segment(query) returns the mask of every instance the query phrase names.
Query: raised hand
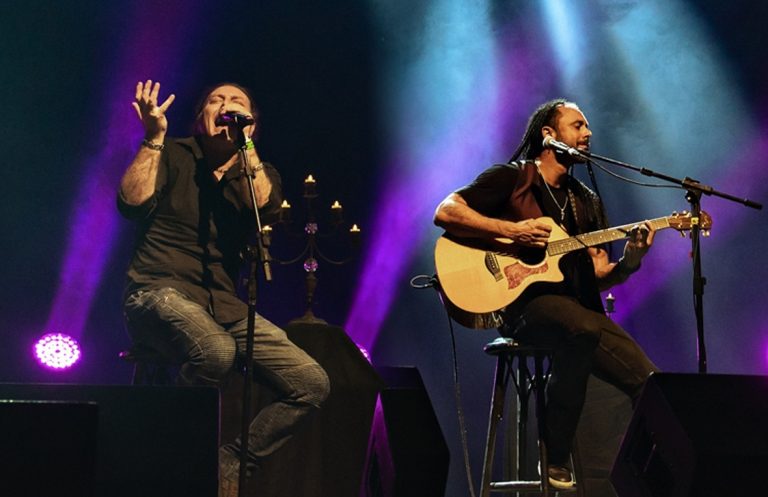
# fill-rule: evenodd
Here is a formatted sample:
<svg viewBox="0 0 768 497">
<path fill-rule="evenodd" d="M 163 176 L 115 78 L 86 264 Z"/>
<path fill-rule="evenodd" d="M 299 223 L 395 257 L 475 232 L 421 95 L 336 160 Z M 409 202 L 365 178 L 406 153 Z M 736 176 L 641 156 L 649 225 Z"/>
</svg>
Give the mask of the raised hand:
<svg viewBox="0 0 768 497">
<path fill-rule="evenodd" d="M 155 81 L 154 86 L 152 80 L 148 80 L 144 83 L 138 82 L 136 87 L 135 100 L 132 104 L 143 124 L 145 131 L 145 138 L 152 141 L 161 143 L 165 136 L 168 127 L 168 123 L 165 113 L 175 99 L 175 95 L 171 94 L 162 104 L 158 105 L 158 98 L 160 87 L 160 83 Z"/>
</svg>

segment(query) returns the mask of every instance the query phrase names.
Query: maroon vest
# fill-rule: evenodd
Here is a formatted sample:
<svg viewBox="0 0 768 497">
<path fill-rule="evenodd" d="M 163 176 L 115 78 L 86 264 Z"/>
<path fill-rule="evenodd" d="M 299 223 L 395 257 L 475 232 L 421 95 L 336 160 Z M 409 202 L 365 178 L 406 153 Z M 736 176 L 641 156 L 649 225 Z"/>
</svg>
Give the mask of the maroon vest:
<svg viewBox="0 0 768 497">
<path fill-rule="evenodd" d="M 525 161 L 519 167 L 520 173 L 513 191 L 508 202 L 507 211 L 508 219 L 515 221 L 542 217 L 543 213 L 531 189 L 532 184 L 539 185 L 540 177 L 534 162 L 530 161 Z"/>
</svg>

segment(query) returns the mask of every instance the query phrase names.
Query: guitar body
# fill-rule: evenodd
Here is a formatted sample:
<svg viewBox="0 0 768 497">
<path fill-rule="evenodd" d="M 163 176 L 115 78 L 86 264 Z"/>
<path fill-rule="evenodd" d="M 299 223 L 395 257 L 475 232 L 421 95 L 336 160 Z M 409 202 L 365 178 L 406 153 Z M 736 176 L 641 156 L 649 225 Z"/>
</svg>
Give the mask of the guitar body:
<svg viewBox="0 0 768 497">
<path fill-rule="evenodd" d="M 435 251 L 435 265 L 443 293 L 452 304 L 465 311 L 478 314 L 492 313 L 505 307 L 518 298 L 529 285 L 540 282 L 558 282 L 563 280 L 563 275 L 558 265 L 563 254 L 548 257 L 544 249 L 534 249 L 517 245 L 510 240 L 501 238 L 492 240 L 453 237 L 447 234 L 438 239 Z M 550 218 L 544 217 L 538 219 L 551 226 L 550 242 L 568 238 L 568 234 Z"/>
</svg>

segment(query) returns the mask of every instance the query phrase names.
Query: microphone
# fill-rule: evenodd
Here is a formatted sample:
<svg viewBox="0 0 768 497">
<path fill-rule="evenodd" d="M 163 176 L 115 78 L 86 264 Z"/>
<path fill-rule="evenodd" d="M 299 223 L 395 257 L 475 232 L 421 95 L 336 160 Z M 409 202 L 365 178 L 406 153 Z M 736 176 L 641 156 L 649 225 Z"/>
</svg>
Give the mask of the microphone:
<svg viewBox="0 0 768 497">
<path fill-rule="evenodd" d="M 543 141 L 543 147 L 546 149 L 551 149 L 563 152 L 573 157 L 581 159 L 588 159 L 590 156 L 586 153 L 565 144 L 556 140 L 551 136 L 546 136 Z"/>
<path fill-rule="evenodd" d="M 254 124 L 255 122 L 254 118 L 247 114 L 235 111 L 228 111 L 216 117 L 215 122 L 216 126 L 234 126 L 245 127 Z"/>
</svg>

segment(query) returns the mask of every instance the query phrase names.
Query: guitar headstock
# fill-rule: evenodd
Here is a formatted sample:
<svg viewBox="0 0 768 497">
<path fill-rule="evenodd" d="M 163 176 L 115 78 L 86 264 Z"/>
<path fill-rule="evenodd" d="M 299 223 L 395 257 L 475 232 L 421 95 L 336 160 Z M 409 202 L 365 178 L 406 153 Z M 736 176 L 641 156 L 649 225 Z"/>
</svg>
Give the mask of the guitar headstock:
<svg viewBox="0 0 768 497">
<path fill-rule="evenodd" d="M 712 225 L 712 217 L 706 212 L 702 210 L 698 218 L 693 217 L 692 214 L 687 211 L 680 212 L 682 213 L 674 212 L 670 217 L 669 215 L 668 220 L 670 227 L 679 231 L 688 231 L 692 229 L 692 227 L 698 225 L 704 236 L 708 236 Z"/>
</svg>

